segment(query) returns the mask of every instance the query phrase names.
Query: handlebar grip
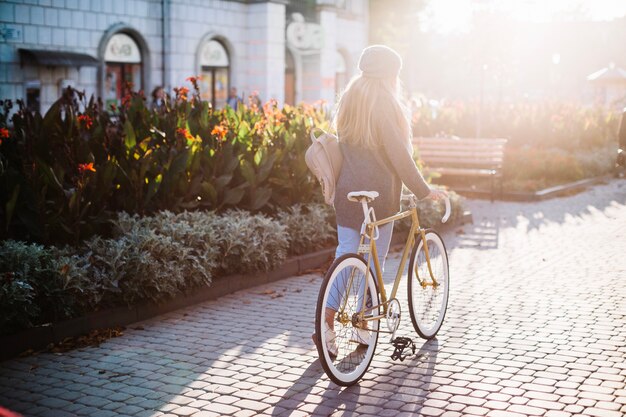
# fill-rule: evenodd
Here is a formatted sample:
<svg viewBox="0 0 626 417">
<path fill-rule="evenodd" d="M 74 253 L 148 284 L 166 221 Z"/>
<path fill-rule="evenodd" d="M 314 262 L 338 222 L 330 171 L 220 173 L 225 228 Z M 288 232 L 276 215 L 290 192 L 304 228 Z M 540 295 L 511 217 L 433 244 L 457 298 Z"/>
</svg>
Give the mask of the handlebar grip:
<svg viewBox="0 0 626 417">
<path fill-rule="evenodd" d="M 444 201 L 445 201 L 445 213 L 443 217 L 442 218 L 442 223 L 446 223 L 449 218 L 451 214 L 451 205 L 449 197 L 446 197 Z"/>
</svg>

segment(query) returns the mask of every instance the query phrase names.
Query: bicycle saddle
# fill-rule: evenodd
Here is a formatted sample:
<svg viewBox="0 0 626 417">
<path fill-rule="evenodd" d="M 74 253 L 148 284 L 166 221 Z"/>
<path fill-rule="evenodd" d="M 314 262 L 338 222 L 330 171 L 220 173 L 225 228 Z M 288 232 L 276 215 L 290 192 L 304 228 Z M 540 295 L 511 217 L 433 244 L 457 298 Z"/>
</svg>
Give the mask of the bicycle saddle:
<svg viewBox="0 0 626 417">
<path fill-rule="evenodd" d="M 379 193 L 375 191 L 354 191 L 356 192 L 352 192 L 348 193 L 347 197 L 349 201 L 358 202 L 362 201 L 364 199 L 368 203 L 372 201 L 377 197 L 379 196 Z"/>
</svg>

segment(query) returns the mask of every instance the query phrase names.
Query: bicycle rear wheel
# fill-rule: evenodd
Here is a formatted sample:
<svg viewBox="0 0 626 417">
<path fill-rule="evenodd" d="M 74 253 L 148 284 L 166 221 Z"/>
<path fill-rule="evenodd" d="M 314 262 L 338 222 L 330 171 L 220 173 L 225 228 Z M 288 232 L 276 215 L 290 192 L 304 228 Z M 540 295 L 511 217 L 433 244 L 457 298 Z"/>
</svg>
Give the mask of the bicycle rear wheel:
<svg viewBox="0 0 626 417">
<path fill-rule="evenodd" d="M 409 311 L 414 328 L 421 338 L 430 339 L 435 337 L 443 322 L 446 312 L 449 293 L 449 271 L 448 258 L 445 246 L 440 236 L 434 230 L 426 230 L 425 239 L 430 257 L 431 269 L 438 286 L 432 286 L 433 282 L 429 272 L 424 247 L 424 243 L 419 233 L 410 258 L 408 278 L 408 297 Z"/>
<path fill-rule="evenodd" d="M 319 358 L 323 368 L 330 379 L 338 385 L 347 386 L 352 385 L 362 378 L 371 363 L 376 347 L 378 336 L 379 320 L 367 321 L 367 330 L 355 327 L 357 314 L 361 312 L 363 295 L 366 294 L 366 316 L 378 315 L 380 311 L 377 285 L 372 273 L 366 274 L 367 265 L 363 257 L 353 254 L 347 254 L 336 259 L 326 274 L 319 293 L 317 305 L 315 328 Z M 328 326 L 328 308 L 335 312 L 332 326 Z"/>
</svg>

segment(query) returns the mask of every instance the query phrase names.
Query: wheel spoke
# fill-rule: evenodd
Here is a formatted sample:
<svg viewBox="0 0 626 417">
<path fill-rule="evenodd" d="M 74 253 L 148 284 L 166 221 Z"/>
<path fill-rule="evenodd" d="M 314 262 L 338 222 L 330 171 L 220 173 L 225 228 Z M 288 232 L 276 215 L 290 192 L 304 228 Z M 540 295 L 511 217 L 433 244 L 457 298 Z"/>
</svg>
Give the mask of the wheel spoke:
<svg viewBox="0 0 626 417">
<path fill-rule="evenodd" d="M 365 335 L 369 345 L 361 345 L 356 335 L 357 330 L 353 325 L 353 320 L 362 309 L 363 303 L 363 294 L 367 294 L 366 305 L 372 306 L 372 294 L 376 295 L 375 304 L 378 304 L 376 285 L 372 274 L 366 274 L 367 266 L 363 259 L 355 255 L 346 255 L 337 259 L 326 275 L 318 301 L 316 320 L 316 333 L 320 335 L 318 349 L 322 365 L 328 376 L 335 382 L 341 385 L 350 385 L 359 380 L 366 371 L 373 356 L 378 336 L 378 321 L 368 321 L 369 329 L 376 330 L 361 335 L 361 340 Z M 327 309 L 337 310 L 333 323 L 334 327 L 332 331 L 323 333 Z M 330 350 L 336 350 L 336 356 L 330 354 Z"/>
<path fill-rule="evenodd" d="M 430 231 L 425 234 L 430 258 L 431 271 L 438 284 L 436 287 L 432 285 L 422 286 L 417 279 L 417 275 L 423 282 L 432 283 L 425 252 L 423 242 L 419 242 L 411 257 L 408 289 L 409 293 L 409 309 L 414 326 L 419 335 L 425 338 L 431 338 L 435 336 L 442 324 L 447 306 L 449 279 L 447 256 L 443 242 L 435 232 Z"/>
</svg>

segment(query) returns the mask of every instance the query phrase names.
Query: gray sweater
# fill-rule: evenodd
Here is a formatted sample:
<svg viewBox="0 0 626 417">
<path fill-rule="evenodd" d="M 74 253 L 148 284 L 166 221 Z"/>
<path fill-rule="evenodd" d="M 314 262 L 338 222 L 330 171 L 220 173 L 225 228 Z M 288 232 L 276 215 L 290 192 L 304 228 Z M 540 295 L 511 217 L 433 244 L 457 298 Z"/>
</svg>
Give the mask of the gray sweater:
<svg viewBox="0 0 626 417">
<path fill-rule="evenodd" d="M 334 205 L 336 212 L 337 225 L 359 230 L 363 220 L 363 212 L 360 204 L 348 201 L 347 194 L 353 191 L 378 191 L 379 197 L 369 205 L 374 207 L 377 220 L 396 214 L 400 208 L 400 198 L 403 184 L 420 199 L 425 197 L 430 193 L 430 188 L 417 168 L 412 158 L 412 150 L 409 143 L 403 139 L 401 131 L 397 125 L 389 120 L 381 120 L 378 124 L 381 128 L 375 133 L 380 136 L 382 145 L 376 149 L 367 149 L 342 142 L 340 133 L 340 144 L 344 159 L 341 171 L 337 182 Z"/>
</svg>

